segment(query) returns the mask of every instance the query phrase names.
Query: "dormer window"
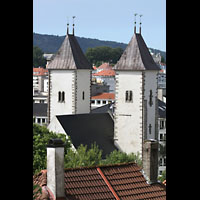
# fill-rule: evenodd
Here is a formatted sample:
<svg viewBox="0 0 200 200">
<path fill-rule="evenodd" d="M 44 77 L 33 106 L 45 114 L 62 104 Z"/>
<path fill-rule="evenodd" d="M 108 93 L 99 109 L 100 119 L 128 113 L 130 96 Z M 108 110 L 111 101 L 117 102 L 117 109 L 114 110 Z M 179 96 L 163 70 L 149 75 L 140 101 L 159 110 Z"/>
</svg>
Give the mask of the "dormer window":
<svg viewBox="0 0 200 200">
<path fill-rule="evenodd" d="M 125 96 L 125 101 L 128 102 L 133 102 L 133 95 L 132 91 L 126 91 Z"/>
</svg>

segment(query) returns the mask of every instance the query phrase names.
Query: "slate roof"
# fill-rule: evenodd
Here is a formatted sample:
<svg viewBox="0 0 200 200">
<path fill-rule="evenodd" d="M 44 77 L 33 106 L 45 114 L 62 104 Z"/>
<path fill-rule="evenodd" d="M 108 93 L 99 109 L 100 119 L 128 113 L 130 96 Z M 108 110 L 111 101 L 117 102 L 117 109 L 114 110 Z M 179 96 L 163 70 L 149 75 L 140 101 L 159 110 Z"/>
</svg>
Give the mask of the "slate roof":
<svg viewBox="0 0 200 200">
<path fill-rule="evenodd" d="M 65 169 L 65 189 L 66 199 L 71 200 L 101 200 L 116 200 L 117 198 L 121 200 L 142 200 L 146 199 L 159 200 L 166 200 L 166 189 L 164 185 L 160 183 L 152 184 L 147 183 L 141 171 L 141 168 L 135 163 L 131 162 L 131 163 L 118 164 L 101 166 L 75 168 Z M 38 184 L 44 187 L 46 182 L 44 179 L 46 179 L 46 172 L 47 171 L 43 170 L 43 175 L 40 173 L 32 178 L 35 184 L 37 179 L 37 185 Z M 41 185 L 38 181 L 41 180 Z M 40 176 L 40 178 L 36 178 Z"/>
<path fill-rule="evenodd" d="M 47 116 L 47 103 L 33 103 L 33 116 Z"/>
<path fill-rule="evenodd" d="M 96 141 L 96 143 L 101 150 L 104 152 L 102 152 L 102 156 L 104 159 L 106 155 L 109 154 L 117 148 L 115 147 L 113 137 L 114 139 L 114 123 L 112 119 L 108 113 L 91 113 L 89 114 L 64 115 L 56 116 L 61 125 L 65 131 L 67 135 L 69 135 L 75 148 L 78 148 L 81 144 L 86 145 L 90 148 L 92 143 L 93 145 Z"/>
<path fill-rule="evenodd" d="M 55 54 L 50 62 L 47 66 L 47 69 L 92 69 L 92 66 L 88 61 L 84 55 L 79 45 L 75 36 L 70 34 L 67 34 L 60 48 L 56 54 Z"/>
<path fill-rule="evenodd" d="M 159 66 L 155 63 L 150 53 L 148 48 L 145 43 L 141 34 L 135 33 L 132 37 L 128 45 L 124 51 L 121 57 L 117 63 L 114 67 L 115 70 L 134 70 L 132 71 L 139 70 L 160 70 Z"/>
<path fill-rule="evenodd" d="M 166 118 L 166 103 L 165 103 L 162 101 L 158 99 L 158 107 L 159 105 L 158 109 L 159 107 L 158 111 L 160 112 L 158 112 L 159 116 L 159 118 Z"/>
</svg>

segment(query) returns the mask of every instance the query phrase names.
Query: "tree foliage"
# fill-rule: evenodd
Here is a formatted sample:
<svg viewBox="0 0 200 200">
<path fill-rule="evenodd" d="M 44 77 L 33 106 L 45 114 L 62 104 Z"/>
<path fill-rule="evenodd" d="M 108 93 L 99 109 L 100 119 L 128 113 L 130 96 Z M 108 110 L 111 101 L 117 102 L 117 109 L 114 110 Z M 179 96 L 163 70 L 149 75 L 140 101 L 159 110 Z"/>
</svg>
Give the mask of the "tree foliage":
<svg viewBox="0 0 200 200">
<path fill-rule="evenodd" d="M 33 67 L 40 67 L 40 66 L 45 68 L 46 66 L 46 60 L 43 56 L 43 52 L 42 51 L 39 47 L 35 46 L 33 46 Z"/>
<path fill-rule="evenodd" d="M 38 172 L 43 169 L 46 169 L 46 154 L 47 156 L 46 146 L 51 138 L 59 138 L 63 140 L 66 144 L 65 149 L 65 154 L 67 151 L 71 146 L 71 144 L 69 140 L 66 140 L 66 136 L 63 134 L 57 134 L 49 131 L 45 126 L 41 126 L 37 124 L 33 124 L 33 174 L 34 174 Z"/>
<path fill-rule="evenodd" d="M 166 171 L 165 169 L 162 173 L 162 174 L 159 178 L 158 176 L 158 181 L 159 179 L 162 183 L 165 179 L 166 181 Z"/>
<path fill-rule="evenodd" d="M 109 62 L 114 64 L 117 63 L 117 62 L 121 56 L 123 52 L 123 49 L 119 48 L 113 48 L 106 46 L 99 46 L 101 47 L 89 48 L 88 48 L 85 54 L 89 62 L 95 64 L 97 66 L 98 66 L 103 62 Z"/>
</svg>

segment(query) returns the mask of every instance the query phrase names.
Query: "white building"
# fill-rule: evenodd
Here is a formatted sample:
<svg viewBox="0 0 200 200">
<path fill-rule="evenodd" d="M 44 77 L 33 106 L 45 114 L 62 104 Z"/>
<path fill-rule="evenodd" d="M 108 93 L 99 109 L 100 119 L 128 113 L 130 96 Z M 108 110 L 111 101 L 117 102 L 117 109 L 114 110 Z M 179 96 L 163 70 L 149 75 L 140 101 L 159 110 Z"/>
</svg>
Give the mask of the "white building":
<svg viewBox="0 0 200 200">
<path fill-rule="evenodd" d="M 90 87 L 91 83 L 91 75 L 92 65 L 88 62 L 83 53 L 78 43 L 74 34 L 68 34 L 68 32 L 60 48 L 51 61 L 47 64 L 47 68 L 49 73 L 49 82 L 48 109 L 48 113 L 49 123 L 55 115 L 81 114 L 79 113 L 90 113 L 90 105 L 91 91 Z"/>
<path fill-rule="evenodd" d="M 123 53 L 120 59 L 114 67 L 116 74 L 115 103 L 115 114 L 114 137 L 115 142 L 118 147 L 123 151 L 127 153 L 138 153 L 142 156 L 144 140 L 157 140 L 157 127 L 158 123 L 157 118 L 157 74 L 160 69 L 153 59 L 142 37 L 141 33 L 136 33 L 136 30 L 133 36 L 130 41 L 127 47 Z"/>
</svg>

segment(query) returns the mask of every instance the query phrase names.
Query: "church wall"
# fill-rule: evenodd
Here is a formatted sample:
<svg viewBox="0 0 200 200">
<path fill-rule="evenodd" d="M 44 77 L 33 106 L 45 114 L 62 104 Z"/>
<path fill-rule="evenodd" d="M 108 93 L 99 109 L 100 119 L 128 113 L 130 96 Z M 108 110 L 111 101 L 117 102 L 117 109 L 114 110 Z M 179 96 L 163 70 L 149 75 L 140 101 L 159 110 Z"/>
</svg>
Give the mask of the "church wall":
<svg viewBox="0 0 200 200">
<path fill-rule="evenodd" d="M 90 70 L 86 69 L 81 69 L 83 70 L 76 70 L 76 79 L 77 83 L 76 88 L 76 114 L 86 113 L 90 113 L 90 107 L 91 87 L 90 89 L 91 81 L 91 74 Z"/>
<path fill-rule="evenodd" d="M 114 129 L 115 143 L 123 152 L 130 153 L 132 152 L 135 153 L 139 152 L 142 155 L 142 116 L 143 111 L 142 106 L 142 99 L 143 95 L 142 92 L 143 76 L 141 71 L 116 71 L 116 94 L 115 99 L 116 97 L 115 110 L 115 122 Z M 133 98 L 132 102 L 126 102 L 126 91 L 133 91 Z"/>
<path fill-rule="evenodd" d="M 154 134 L 157 132 L 156 129 L 156 122 L 157 124 L 156 117 L 156 107 L 157 101 L 156 103 L 157 95 L 157 71 L 153 70 L 147 70 L 149 71 L 145 71 L 144 80 L 144 100 L 146 100 L 147 104 L 146 109 L 148 110 L 146 111 L 147 117 L 147 125 L 146 123 L 147 138 L 144 139 L 155 139 L 158 137 Z M 151 105 L 150 98 L 150 90 L 152 90 L 152 103 Z M 149 130 L 149 126 L 151 123 L 151 130 Z"/>
<path fill-rule="evenodd" d="M 75 108 L 74 102 L 75 104 L 74 97 L 74 89 L 75 85 L 74 70 L 51 70 L 50 77 L 51 82 L 50 89 L 51 87 L 50 96 L 50 119 L 51 119 L 56 115 L 70 114 L 74 114 Z M 58 99 L 58 92 L 60 91 L 65 93 L 65 98 L 64 102 L 59 102 Z"/>
</svg>

